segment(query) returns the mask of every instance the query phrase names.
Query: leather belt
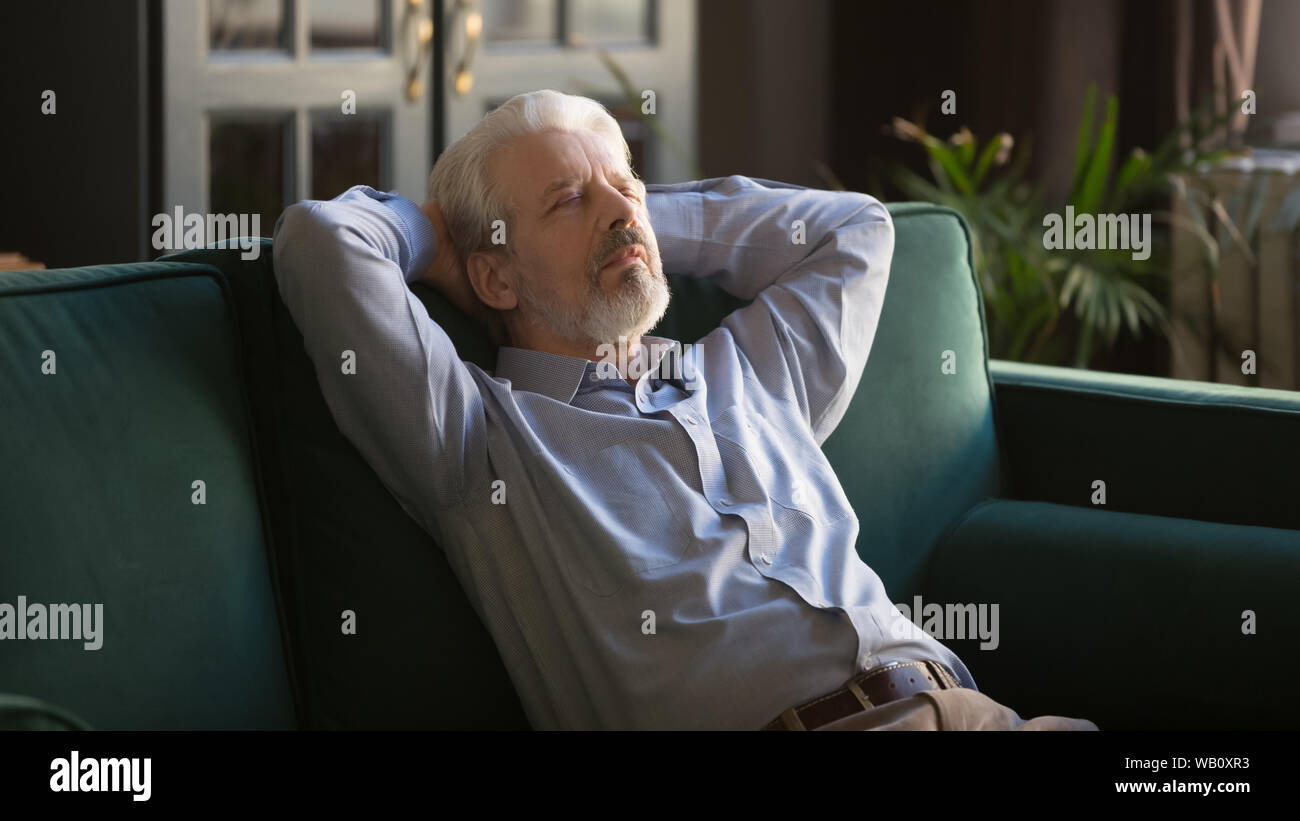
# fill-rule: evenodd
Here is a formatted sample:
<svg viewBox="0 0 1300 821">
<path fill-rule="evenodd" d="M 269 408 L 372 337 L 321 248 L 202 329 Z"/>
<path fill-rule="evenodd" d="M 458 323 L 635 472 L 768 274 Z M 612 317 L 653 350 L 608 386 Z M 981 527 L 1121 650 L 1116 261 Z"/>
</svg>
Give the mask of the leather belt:
<svg viewBox="0 0 1300 821">
<path fill-rule="evenodd" d="M 924 690 L 957 688 L 962 686 L 954 674 L 944 665 L 929 660 L 891 663 L 870 669 L 856 676 L 839 689 L 798 706 L 789 708 L 762 729 L 767 730 L 812 730 L 836 720 L 896 700 L 909 697 Z"/>
</svg>

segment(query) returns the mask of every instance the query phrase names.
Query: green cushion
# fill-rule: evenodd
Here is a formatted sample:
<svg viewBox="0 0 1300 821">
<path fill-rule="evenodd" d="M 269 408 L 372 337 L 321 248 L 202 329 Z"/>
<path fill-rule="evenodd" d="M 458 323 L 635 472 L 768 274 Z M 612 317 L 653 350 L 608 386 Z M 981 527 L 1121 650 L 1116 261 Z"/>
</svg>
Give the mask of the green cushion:
<svg viewBox="0 0 1300 821">
<path fill-rule="evenodd" d="M 0 690 L 49 700 L 102 729 L 295 727 L 295 714 L 270 576 L 231 308 L 216 271 L 200 265 L 149 263 L 0 274 L 0 380 L 0 464 L 1 602 L 102 605 L 101 648 L 87 651 L 82 640 L 11 640 L 0 641 Z M 206 504 L 192 504 L 193 481 L 205 482 Z M 54 351 L 55 373 L 41 373 L 45 350 Z"/>
<path fill-rule="evenodd" d="M 895 228 L 895 250 L 881 319 L 862 380 L 843 421 L 822 446 L 862 523 L 856 551 L 880 575 L 895 602 L 915 592 L 932 547 L 946 526 L 981 499 L 1000 495 L 1001 477 L 992 383 L 987 368 L 987 346 L 982 298 L 972 265 L 969 230 L 957 211 L 920 202 L 889 205 Z M 955 373 L 943 373 L 945 351 L 951 351 Z"/>
<path fill-rule="evenodd" d="M 1300 634 L 1300 611 L 1294 604 L 1295 579 L 1300 578 L 1300 531 L 1205 522 L 1036 502 L 993 500 L 974 507 L 936 549 L 922 602 L 998 604 L 999 638 L 997 649 L 981 650 L 975 640 L 944 641 L 965 661 L 982 692 L 1027 716 L 1049 714 L 1087 718 L 1103 729 L 1300 729 L 1300 706 L 1287 684 L 1300 676 L 1295 640 Z M 1255 612 L 1257 634 L 1242 634 L 1244 610 Z"/>
</svg>

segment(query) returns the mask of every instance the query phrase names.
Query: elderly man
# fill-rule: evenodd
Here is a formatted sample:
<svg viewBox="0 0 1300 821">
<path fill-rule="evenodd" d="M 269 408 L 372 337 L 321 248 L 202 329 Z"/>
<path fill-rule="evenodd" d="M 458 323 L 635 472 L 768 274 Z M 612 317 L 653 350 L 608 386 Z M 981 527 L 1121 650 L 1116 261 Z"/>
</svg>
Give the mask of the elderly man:
<svg viewBox="0 0 1300 821">
<path fill-rule="evenodd" d="M 492 112 L 438 158 L 424 205 L 365 187 L 288 208 L 276 226 L 274 254 L 280 293 L 300 328 L 334 419 L 409 514 L 436 538 L 493 637 L 535 729 L 1096 728 L 1091 722 L 1047 716 L 1027 721 L 981 694 L 957 655 L 901 618 L 876 574 L 854 552 L 859 523 L 820 446 L 837 425 L 857 388 L 880 317 L 893 247 L 893 224 L 880 202 L 860 193 L 816 191 L 738 176 L 647 187 L 632 173 L 628 147 L 615 120 L 595 101 L 547 90 L 517 96 Z M 664 270 L 705 277 L 750 303 L 692 347 L 649 335 L 670 301 Z M 458 359 L 451 341 L 407 286 L 423 280 L 490 327 L 501 345 L 493 374 Z"/>
</svg>

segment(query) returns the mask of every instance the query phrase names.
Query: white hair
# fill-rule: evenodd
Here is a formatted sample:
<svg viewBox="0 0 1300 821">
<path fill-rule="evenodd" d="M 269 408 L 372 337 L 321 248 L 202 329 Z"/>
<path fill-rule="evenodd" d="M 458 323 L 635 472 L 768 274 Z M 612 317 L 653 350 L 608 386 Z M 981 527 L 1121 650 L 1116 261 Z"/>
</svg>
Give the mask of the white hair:
<svg viewBox="0 0 1300 821">
<path fill-rule="evenodd" d="M 489 162 L 494 152 L 516 137 L 552 129 L 590 132 L 606 143 L 613 156 L 621 156 L 631 174 L 631 152 L 618 123 L 601 103 L 585 97 L 566 94 L 551 88 L 516 95 L 485 116 L 467 133 L 446 149 L 437 160 L 428 180 L 428 198 L 439 203 L 449 233 L 463 263 L 476 251 L 502 250 L 491 244 L 492 222 L 497 219 L 505 220 L 508 237 L 513 235 L 514 215 L 509 202 L 503 197 L 499 181 L 493 180 L 489 172 Z"/>
</svg>

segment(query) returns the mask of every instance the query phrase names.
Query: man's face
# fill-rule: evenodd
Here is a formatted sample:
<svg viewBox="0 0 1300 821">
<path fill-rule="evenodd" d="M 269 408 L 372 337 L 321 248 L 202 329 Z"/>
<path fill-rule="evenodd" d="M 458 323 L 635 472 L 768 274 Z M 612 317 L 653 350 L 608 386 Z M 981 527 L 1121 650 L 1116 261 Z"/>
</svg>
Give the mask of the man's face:
<svg viewBox="0 0 1300 821">
<path fill-rule="evenodd" d="M 507 264 L 509 280 L 519 298 L 522 315 L 564 339 L 580 343 L 617 343 L 619 335 L 631 338 L 646 332 L 662 317 L 668 302 L 668 291 L 656 239 L 649 222 L 641 184 L 632 177 L 623 160 L 589 132 L 550 130 L 517 138 L 493 155 L 490 170 L 515 209 L 513 232 L 506 240 L 513 256 Z"/>
</svg>

